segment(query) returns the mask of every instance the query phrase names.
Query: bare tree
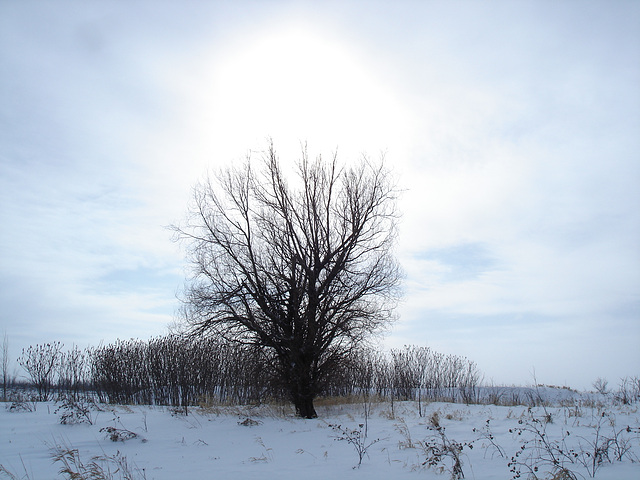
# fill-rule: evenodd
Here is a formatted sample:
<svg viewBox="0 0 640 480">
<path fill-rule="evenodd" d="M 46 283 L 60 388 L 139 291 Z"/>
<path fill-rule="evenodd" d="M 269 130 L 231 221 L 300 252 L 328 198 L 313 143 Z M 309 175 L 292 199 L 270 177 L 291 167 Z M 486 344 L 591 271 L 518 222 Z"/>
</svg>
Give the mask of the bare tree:
<svg viewBox="0 0 640 480">
<path fill-rule="evenodd" d="M 51 342 L 53 343 L 40 344 L 23 349 L 21 357 L 18 359 L 18 363 L 26 370 L 38 392 L 39 401 L 47 401 L 53 384 L 53 378 L 58 367 L 62 352 L 62 344 L 59 342 Z"/>
<path fill-rule="evenodd" d="M 3 400 L 6 401 L 7 397 L 7 389 L 9 385 L 10 381 L 9 368 L 9 348 L 8 337 L 6 332 L 4 332 L 1 354 L 2 358 L 1 359 L 2 381 L 3 389 Z"/>
<path fill-rule="evenodd" d="M 194 202 L 185 226 L 174 228 L 177 239 L 186 241 L 188 255 L 193 267 L 193 275 L 185 291 L 185 318 L 192 334 L 217 335 L 239 342 L 256 344 L 274 353 L 276 371 L 299 415 L 306 418 L 317 417 L 312 401 L 331 372 L 353 348 L 392 319 L 398 293 L 399 271 L 392 249 L 396 234 L 395 188 L 383 163 L 374 164 L 364 157 L 355 167 L 340 167 L 336 155 L 328 162 L 319 157 L 310 161 L 304 147 L 292 184 L 285 177 L 271 142 L 258 169 L 254 169 L 250 156 L 240 168 L 229 168 L 218 175 L 214 183 L 209 178 L 194 189 Z"/>
<path fill-rule="evenodd" d="M 608 393 L 608 381 L 602 377 L 598 377 L 592 384 L 597 393 L 602 394 L 604 395 Z"/>
</svg>

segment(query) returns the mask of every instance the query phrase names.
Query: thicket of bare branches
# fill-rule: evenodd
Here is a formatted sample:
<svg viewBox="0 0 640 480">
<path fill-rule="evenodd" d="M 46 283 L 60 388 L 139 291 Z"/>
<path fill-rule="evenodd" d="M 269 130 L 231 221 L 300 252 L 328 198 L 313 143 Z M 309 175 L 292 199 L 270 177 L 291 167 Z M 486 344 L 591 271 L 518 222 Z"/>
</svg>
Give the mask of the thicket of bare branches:
<svg viewBox="0 0 640 480">
<path fill-rule="evenodd" d="M 196 338 L 177 335 L 169 335 L 145 340 L 127 340 L 92 348 L 81 349 L 75 346 L 68 350 L 59 342 L 33 346 L 26 349 L 19 361 L 28 375 L 29 385 L 37 390 L 39 401 L 65 396 L 76 401 L 85 394 L 105 403 L 167 405 L 184 407 L 206 403 L 241 404 L 291 400 L 268 352 L 254 345 L 244 345 L 218 338 L 206 337 Z M 409 346 L 387 352 L 359 349 L 339 364 L 319 387 L 319 395 L 334 397 L 362 397 L 398 400 L 444 400 L 469 402 L 477 400 L 467 393 L 478 389 L 482 377 L 474 362 L 455 355 L 444 355 L 424 347 Z"/>
<path fill-rule="evenodd" d="M 94 351 L 93 370 L 93 382 L 102 399 L 114 403 L 142 403 L 179 405 L 184 406 L 212 400 L 225 403 L 252 403 L 277 399 L 285 401 L 289 399 L 286 390 L 273 366 L 273 361 L 259 347 L 206 338 L 189 338 L 171 336 L 153 339 L 148 342 L 130 341 L 102 347 Z M 333 375 L 320 385 L 319 395 L 341 397 L 368 395 L 400 400 L 446 400 L 472 402 L 477 399 L 469 392 L 476 392 L 482 378 L 476 364 L 460 356 L 439 354 L 427 348 L 413 346 L 392 350 L 387 355 L 371 350 L 359 350 L 334 370 Z"/>
<path fill-rule="evenodd" d="M 253 345 L 243 345 L 212 337 L 195 338 L 176 335 L 168 335 L 145 340 L 127 340 L 92 348 L 81 349 L 75 346 L 68 350 L 59 342 L 33 346 L 24 350 L 19 362 L 25 370 L 27 383 L 24 387 L 36 390 L 36 400 L 67 398 L 76 401 L 85 397 L 108 403 L 161 405 L 185 407 L 202 404 L 253 404 L 275 401 L 286 402 L 290 400 L 286 389 L 273 366 L 274 360 L 262 349 Z M 497 387 L 482 387 L 482 375 L 475 362 L 464 357 L 439 353 L 427 347 L 406 346 L 386 351 L 371 349 L 358 349 L 336 367 L 330 377 L 320 385 L 319 396 L 330 397 L 418 401 L 418 412 L 422 415 L 422 402 L 436 401 L 536 405 L 543 401 L 532 392 L 530 399 L 526 391 L 518 393 L 518 398 L 502 397 L 496 391 Z M 617 404 L 628 404 L 640 401 L 640 377 L 624 377 L 610 395 Z"/>
<path fill-rule="evenodd" d="M 261 352 L 254 348 L 231 344 L 225 341 L 206 338 L 194 339 L 171 335 L 152 339 L 146 342 L 137 340 L 121 341 L 95 349 L 92 356 L 92 383 L 100 400 L 112 403 L 128 403 L 188 406 L 212 400 L 225 403 L 247 403 L 260 401 L 266 395 L 268 376 L 264 374 L 266 361 L 260 357 Z"/>
</svg>

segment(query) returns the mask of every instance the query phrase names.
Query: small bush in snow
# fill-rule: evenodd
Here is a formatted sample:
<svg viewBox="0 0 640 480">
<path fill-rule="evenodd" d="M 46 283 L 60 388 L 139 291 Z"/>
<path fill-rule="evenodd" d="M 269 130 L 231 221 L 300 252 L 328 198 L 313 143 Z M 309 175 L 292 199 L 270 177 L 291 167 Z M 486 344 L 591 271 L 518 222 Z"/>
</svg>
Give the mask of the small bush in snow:
<svg viewBox="0 0 640 480">
<path fill-rule="evenodd" d="M 118 428 L 111 426 L 100 428 L 100 432 L 108 434 L 106 435 L 111 441 L 116 442 L 120 441 L 123 442 L 138 437 L 138 434 L 129 430 L 122 428 Z"/>
<path fill-rule="evenodd" d="M 75 399 L 71 396 L 66 396 L 63 400 L 60 406 L 58 406 L 54 412 L 56 414 L 60 414 L 60 424 L 70 424 L 87 423 L 91 425 L 94 425 L 94 418 L 92 415 L 92 410 L 95 406 L 94 402 L 89 402 L 85 400 Z"/>
<path fill-rule="evenodd" d="M 636 435 L 640 430 L 628 426 L 620 429 L 616 427 L 615 416 L 603 410 L 599 414 L 592 428 L 592 435 L 578 437 L 577 445 L 573 441 L 571 447 L 567 440 L 572 432 L 563 428 L 558 436 L 548 432 L 549 424 L 544 417 L 538 418 L 530 413 L 528 418 L 519 420 L 519 427 L 508 430 L 514 435 L 522 438 L 520 447 L 511 458 L 508 464 L 514 479 L 520 478 L 525 471 L 530 477 L 537 478 L 537 473 L 546 472 L 553 478 L 564 479 L 578 479 L 576 470 L 582 470 L 593 479 L 603 464 L 622 460 L 626 456 L 632 461 L 638 461 L 633 454 L 629 436 Z"/>
<path fill-rule="evenodd" d="M 453 480 L 465 479 L 463 470 L 461 456 L 464 448 L 473 449 L 473 442 L 458 442 L 447 437 L 444 426 L 427 426 L 434 433 L 419 444 L 426 456 L 426 460 L 421 464 L 424 466 L 437 469 L 442 473 L 448 472 Z"/>
<path fill-rule="evenodd" d="M 19 396 L 16 400 L 11 403 L 7 408 L 10 412 L 35 412 L 37 408 L 37 401 L 34 399 L 29 399 L 23 396 Z"/>
<path fill-rule="evenodd" d="M 337 433 L 334 440 L 342 441 L 346 441 L 354 447 L 358 456 L 358 464 L 353 468 L 359 468 L 365 455 L 368 455 L 368 449 L 373 445 L 382 439 L 377 439 L 367 442 L 367 436 L 365 430 L 365 424 L 363 423 L 356 428 L 350 428 L 337 424 L 332 424 L 328 425 Z"/>
<path fill-rule="evenodd" d="M 504 458 L 506 457 L 504 449 L 500 445 L 496 443 L 496 440 L 490 426 L 490 419 L 487 419 L 485 425 L 482 429 L 473 428 L 472 431 L 475 433 L 480 433 L 479 439 L 482 439 L 488 442 L 483 445 L 485 449 L 485 454 L 490 448 L 492 451 L 492 459 L 497 453 L 500 457 Z"/>
</svg>

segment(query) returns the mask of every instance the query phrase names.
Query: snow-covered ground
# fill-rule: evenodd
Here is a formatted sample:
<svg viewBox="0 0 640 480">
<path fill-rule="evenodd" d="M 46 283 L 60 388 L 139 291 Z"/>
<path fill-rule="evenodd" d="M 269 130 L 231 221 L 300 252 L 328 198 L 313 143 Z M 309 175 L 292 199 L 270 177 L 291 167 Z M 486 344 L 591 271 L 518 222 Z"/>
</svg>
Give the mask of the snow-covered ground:
<svg viewBox="0 0 640 480">
<path fill-rule="evenodd" d="M 373 403 L 368 406 L 362 403 L 325 405 L 318 406 L 319 419 L 309 420 L 296 418 L 287 406 L 189 408 L 188 416 L 169 407 L 95 405 L 87 414 L 92 423 L 61 424 L 61 403 L 22 404 L 35 411 L 0 403 L 0 462 L 7 478 L 39 480 L 71 477 L 60 473 L 66 461 L 70 471 L 85 472 L 81 478 L 103 478 L 87 474 L 93 463 L 94 472 L 112 472 L 105 478 L 166 479 L 340 479 L 451 478 L 455 471 L 455 455 L 459 455 L 465 479 L 509 479 L 515 476 L 508 464 L 516 453 L 523 479 L 528 477 L 527 465 L 538 468 L 538 478 L 549 478 L 554 456 L 578 478 L 590 478 L 596 465 L 595 477 L 601 479 L 640 479 L 640 419 L 638 404 L 615 406 L 608 402 L 604 405 L 587 398 L 578 398 L 564 406 L 538 407 L 430 403 L 422 406 L 422 417 L 415 402 Z M 358 446 L 366 450 L 359 468 Z M 603 463 L 593 463 L 594 453 Z M 64 459 L 54 461 L 56 453 Z"/>
</svg>

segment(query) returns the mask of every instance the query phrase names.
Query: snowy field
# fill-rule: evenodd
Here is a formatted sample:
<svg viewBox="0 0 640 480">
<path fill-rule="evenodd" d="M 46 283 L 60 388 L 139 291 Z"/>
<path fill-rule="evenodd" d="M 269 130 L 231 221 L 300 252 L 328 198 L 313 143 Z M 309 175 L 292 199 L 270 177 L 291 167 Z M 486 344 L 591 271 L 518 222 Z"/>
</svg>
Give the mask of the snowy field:
<svg viewBox="0 0 640 480">
<path fill-rule="evenodd" d="M 312 420 L 296 418 L 288 407 L 269 405 L 254 407 L 191 407 L 186 415 L 169 407 L 89 405 L 81 403 L 72 408 L 63 408 L 60 402 L 4 404 L 0 408 L 0 477 L 37 480 L 58 478 L 195 479 L 355 479 L 438 478 L 495 479 L 528 478 L 533 470 L 539 478 L 559 478 L 640 479 L 640 417 L 637 404 L 619 405 L 585 396 L 578 396 L 544 407 L 477 405 L 430 403 L 419 405 L 415 402 L 395 402 L 318 405 L 319 418 Z M 560 467 L 566 468 L 564 477 L 558 472 Z"/>
</svg>

